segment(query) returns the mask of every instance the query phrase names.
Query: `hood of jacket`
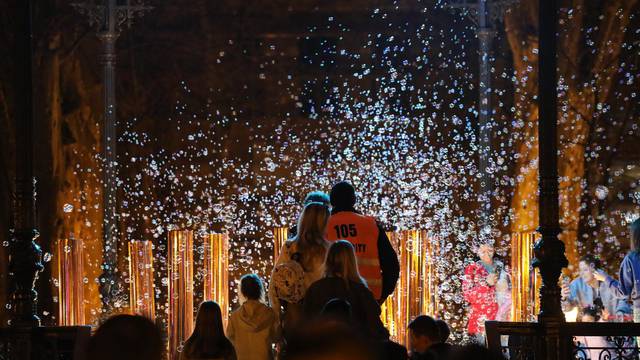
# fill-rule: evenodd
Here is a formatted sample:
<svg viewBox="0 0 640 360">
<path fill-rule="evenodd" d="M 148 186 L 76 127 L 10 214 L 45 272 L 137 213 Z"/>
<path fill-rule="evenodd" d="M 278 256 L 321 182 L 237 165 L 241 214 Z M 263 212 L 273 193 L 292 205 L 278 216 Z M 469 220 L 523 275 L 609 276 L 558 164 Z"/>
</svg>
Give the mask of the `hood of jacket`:
<svg viewBox="0 0 640 360">
<path fill-rule="evenodd" d="M 253 332 L 258 332 L 270 327 L 273 323 L 275 319 L 275 315 L 272 309 L 260 302 L 255 300 L 247 300 L 237 311 L 235 315 L 237 319 L 237 325 L 241 326 Z"/>
</svg>

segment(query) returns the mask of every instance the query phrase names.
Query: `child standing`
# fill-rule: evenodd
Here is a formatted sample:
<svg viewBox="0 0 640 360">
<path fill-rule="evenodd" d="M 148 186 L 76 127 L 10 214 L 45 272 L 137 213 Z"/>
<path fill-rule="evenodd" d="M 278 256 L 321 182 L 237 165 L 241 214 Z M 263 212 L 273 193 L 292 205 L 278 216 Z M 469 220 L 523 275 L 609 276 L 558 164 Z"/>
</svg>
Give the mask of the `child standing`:
<svg viewBox="0 0 640 360">
<path fill-rule="evenodd" d="M 276 336 L 276 321 L 274 311 L 262 302 L 264 298 L 264 288 L 260 277 L 254 274 L 249 274 L 242 277 L 240 283 L 240 290 L 241 298 L 247 299 L 242 305 L 230 315 L 229 322 L 227 329 L 227 335 L 233 344 L 235 348 L 238 360 L 269 360 L 273 359 L 272 350 L 272 345 Z"/>
</svg>

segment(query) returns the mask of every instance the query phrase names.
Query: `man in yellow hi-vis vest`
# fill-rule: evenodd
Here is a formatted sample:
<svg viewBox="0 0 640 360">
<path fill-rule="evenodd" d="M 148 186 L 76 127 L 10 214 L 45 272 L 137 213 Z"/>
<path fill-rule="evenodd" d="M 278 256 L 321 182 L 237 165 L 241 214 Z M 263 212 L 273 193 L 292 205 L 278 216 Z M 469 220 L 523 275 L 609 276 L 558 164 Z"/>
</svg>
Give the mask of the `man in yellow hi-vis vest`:
<svg viewBox="0 0 640 360">
<path fill-rule="evenodd" d="M 327 224 L 327 239 L 332 242 L 341 239 L 347 240 L 352 243 L 355 249 L 358 263 L 358 268 L 361 275 L 366 281 L 369 288 L 380 304 L 394 291 L 398 279 L 400 270 L 397 255 L 390 242 L 385 232 L 373 217 L 363 215 L 357 212 L 354 207 L 356 202 L 355 190 L 351 184 L 343 181 L 334 185 L 330 194 L 331 205 L 333 206 L 332 214 Z"/>
</svg>

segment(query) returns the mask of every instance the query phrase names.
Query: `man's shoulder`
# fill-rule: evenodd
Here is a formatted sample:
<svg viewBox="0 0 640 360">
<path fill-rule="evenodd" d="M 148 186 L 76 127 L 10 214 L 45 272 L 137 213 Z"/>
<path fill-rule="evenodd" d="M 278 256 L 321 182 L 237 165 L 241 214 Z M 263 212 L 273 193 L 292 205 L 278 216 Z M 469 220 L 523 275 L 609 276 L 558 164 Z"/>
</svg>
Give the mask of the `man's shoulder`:
<svg viewBox="0 0 640 360">
<path fill-rule="evenodd" d="M 447 343 L 438 343 L 433 345 L 428 349 L 439 354 L 443 354 L 441 353 L 447 352 L 451 349 L 452 345 Z"/>
<path fill-rule="evenodd" d="M 627 261 L 632 263 L 636 263 L 640 262 L 640 252 L 638 251 L 630 251 L 625 257 L 623 260 L 623 261 Z"/>
<path fill-rule="evenodd" d="M 329 222 L 335 221 L 339 221 L 343 219 L 356 219 L 359 221 L 369 222 L 379 227 L 379 223 L 376 217 L 360 213 L 359 212 L 343 210 L 332 214 L 330 217 Z"/>
</svg>

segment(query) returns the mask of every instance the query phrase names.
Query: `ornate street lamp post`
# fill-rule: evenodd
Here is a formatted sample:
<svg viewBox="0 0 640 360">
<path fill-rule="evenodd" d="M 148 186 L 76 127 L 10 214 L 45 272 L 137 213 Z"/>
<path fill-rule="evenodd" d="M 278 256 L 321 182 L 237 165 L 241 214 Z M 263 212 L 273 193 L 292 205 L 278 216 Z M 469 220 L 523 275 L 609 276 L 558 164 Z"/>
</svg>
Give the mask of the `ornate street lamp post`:
<svg viewBox="0 0 640 360">
<path fill-rule="evenodd" d="M 509 6 L 514 4 L 519 0 L 448 0 L 446 4 L 449 8 L 459 11 L 468 16 L 477 26 L 477 33 L 479 44 L 478 54 L 479 58 L 479 99 L 478 112 L 479 134 L 479 150 L 478 169 L 481 174 L 480 185 L 480 198 L 482 216 L 481 227 L 484 232 L 490 230 L 492 212 L 491 203 L 493 188 L 491 160 L 493 136 L 492 127 L 491 86 L 490 56 L 492 39 L 494 34 L 494 25 L 502 20 L 503 14 Z"/>
<path fill-rule="evenodd" d="M 117 137 L 116 124 L 115 66 L 116 62 L 116 41 L 124 26 L 130 27 L 134 18 L 141 16 L 152 8 L 144 5 L 144 0 L 90 0 L 86 2 L 72 4 L 80 13 L 88 17 L 90 25 L 96 27 L 97 35 L 103 44 L 103 50 L 100 59 L 103 69 L 104 102 L 101 147 L 102 145 L 103 175 L 103 270 L 100 280 L 100 290 L 104 309 L 109 311 L 113 303 L 111 298 L 118 293 L 118 283 L 116 274 L 118 237 L 117 230 L 117 196 L 116 192 L 117 176 L 116 141 Z"/>
</svg>

